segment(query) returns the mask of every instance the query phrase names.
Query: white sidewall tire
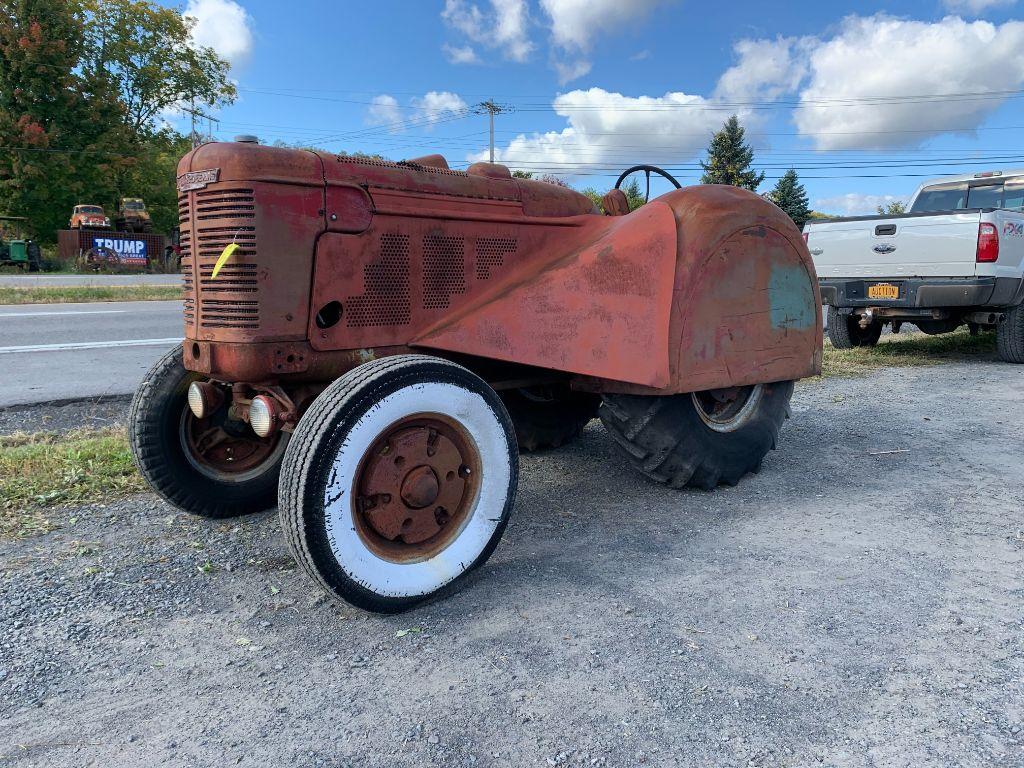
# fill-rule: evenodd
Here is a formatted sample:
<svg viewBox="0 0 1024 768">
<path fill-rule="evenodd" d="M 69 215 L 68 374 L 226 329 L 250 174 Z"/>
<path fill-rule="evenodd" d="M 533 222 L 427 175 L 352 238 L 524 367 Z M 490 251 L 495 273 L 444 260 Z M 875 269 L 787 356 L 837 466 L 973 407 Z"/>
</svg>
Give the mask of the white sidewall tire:
<svg viewBox="0 0 1024 768">
<path fill-rule="evenodd" d="M 507 497 L 512 469 L 503 425 L 481 395 L 451 383 L 427 382 L 405 387 L 389 395 L 365 412 L 346 433 L 334 456 L 330 482 L 324 490 L 324 515 L 328 542 L 338 564 L 348 577 L 367 590 L 384 597 L 421 597 L 432 593 L 452 582 L 475 562 L 496 532 Z M 460 423 L 477 450 L 482 468 L 478 492 L 459 534 L 443 550 L 422 561 L 401 563 L 382 558 L 368 547 L 354 520 L 354 485 L 359 465 L 371 447 L 392 424 L 418 414 L 440 414 Z"/>
<path fill-rule="evenodd" d="M 279 490 L 279 512 L 288 547 L 301 567 L 329 593 L 366 610 L 389 613 L 406 610 L 442 591 L 446 591 L 489 558 L 501 537 L 514 504 L 518 474 L 518 454 L 512 422 L 498 395 L 481 379 L 467 369 L 445 360 L 421 355 L 401 355 L 368 362 L 347 373 L 324 390 L 300 420 L 284 455 Z M 365 540 L 366 524 L 356 525 L 353 491 L 360 464 L 373 445 L 394 423 L 432 413 L 455 425 L 477 457 L 479 468 L 472 505 L 465 511 L 457 533 L 441 550 L 429 552 L 419 560 L 395 561 Z"/>
</svg>

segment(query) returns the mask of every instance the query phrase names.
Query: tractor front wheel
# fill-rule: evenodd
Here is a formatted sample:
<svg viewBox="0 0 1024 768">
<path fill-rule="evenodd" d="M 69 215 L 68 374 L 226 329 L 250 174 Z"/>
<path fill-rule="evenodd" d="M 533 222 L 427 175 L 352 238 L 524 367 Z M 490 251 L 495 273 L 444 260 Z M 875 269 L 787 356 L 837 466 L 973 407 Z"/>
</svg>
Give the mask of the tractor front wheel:
<svg viewBox="0 0 1024 768">
<path fill-rule="evenodd" d="M 710 490 L 720 484 L 734 485 L 747 473 L 758 471 L 765 455 L 775 447 L 781 425 L 788 416 L 793 381 L 665 396 L 604 395 L 600 413 L 601 420 L 633 466 L 648 477 L 676 488 L 695 487 Z"/>
<path fill-rule="evenodd" d="M 501 391 L 501 398 L 513 422 L 520 450 L 531 451 L 558 447 L 578 437 L 586 425 L 596 417 L 601 400 L 599 395 L 571 391 L 567 385 L 553 384 Z"/>
<path fill-rule="evenodd" d="M 224 518 L 261 511 L 275 506 L 279 470 L 288 440 L 287 433 L 280 432 L 266 439 L 258 437 L 247 423 L 230 418 L 230 392 L 226 391 L 223 405 L 210 416 L 198 420 L 188 406 L 187 393 L 189 385 L 201 377 L 184 368 L 180 345 L 161 358 L 146 376 L 134 397 L 129 416 L 129 441 L 137 464 L 152 489 L 171 504 L 187 512 L 209 518 Z"/>
<path fill-rule="evenodd" d="M 357 367 L 330 385 L 302 417 L 288 446 L 282 468 L 279 495 L 280 520 L 290 549 L 300 566 L 327 592 L 366 610 L 390 614 L 405 610 L 453 586 L 488 559 L 503 533 L 514 502 L 519 469 L 514 428 L 497 394 L 475 374 L 451 362 L 418 354 L 377 359 Z"/>
</svg>

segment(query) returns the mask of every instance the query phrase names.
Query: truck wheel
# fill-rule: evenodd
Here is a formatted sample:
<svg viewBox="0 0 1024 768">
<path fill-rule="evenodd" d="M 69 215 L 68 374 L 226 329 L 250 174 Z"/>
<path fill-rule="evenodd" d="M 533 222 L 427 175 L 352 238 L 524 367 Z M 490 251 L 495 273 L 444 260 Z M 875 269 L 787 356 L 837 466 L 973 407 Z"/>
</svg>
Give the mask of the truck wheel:
<svg viewBox="0 0 1024 768">
<path fill-rule="evenodd" d="M 710 490 L 720 484 L 735 485 L 746 473 L 758 471 L 763 457 L 775 447 L 779 430 L 788 413 L 794 382 L 783 382 L 665 396 L 604 395 L 599 417 L 612 437 L 622 449 L 633 466 L 648 477 L 676 488 L 687 486 Z"/>
<path fill-rule="evenodd" d="M 596 417 L 601 400 L 599 395 L 571 391 L 567 385 L 551 385 L 501 391 L 500 396 L 512 420 L 520 450 L 529 451 L 558 447 L 578 437 L 587 423 Z"/>
<path fill-rule="evenodd" d="M 497 394 L 473 373 L 453 363 L 428 356 L 402 355 L 365 363 L 331 384 L 314 402 L 298 424 L 283 461 L 279 497 L 281 521 L 290 550 L 307 573 L 328 592 L 366 610 L 385 613 L 404 611 L 455 584 L 488 559 L 507 524 L 517 488 L 518 456 L 512 423 Z"/>
<path fill-rule="evenodd" d="M 1004 321 L 996 326 L 996 332 L 997 352 L 1000 359 L 1006 362 L 1015 363 L 1024 363 L 1024 305 L 1017 305 L 1007 311 Z"/>
<path fill-rule="evenodd" d="M 207 418 L 197 420 L 186 402 L 189 384 L 202 377 L 184 369 L 180 345 L 160 359 L 149 372 L 135 394 L 129 414 L 129 441 L 137 464 L 152 489 L 171 504 L 185 511 L 208 518 L 224 518 L 261 511 L 274 506 L 279 470 L 288 440 L 287 433 L 280 432 L 267 439 L 258 438 L 247 423 L 228 418 L 229 396 L 217 412 Z"/>
<path fill-rule="evenodd" d="M 842 315 L 836 307 L 829 305 L 828 314 L 828 336 L 834 348 L 839 349 L 848 349 L 856 347 L 872 347 L 878 343 L 882 330 L 882 324 L 876 320 L 866 329 L 862 329 L 857 319 L 852 315 Z"/>
</svg>

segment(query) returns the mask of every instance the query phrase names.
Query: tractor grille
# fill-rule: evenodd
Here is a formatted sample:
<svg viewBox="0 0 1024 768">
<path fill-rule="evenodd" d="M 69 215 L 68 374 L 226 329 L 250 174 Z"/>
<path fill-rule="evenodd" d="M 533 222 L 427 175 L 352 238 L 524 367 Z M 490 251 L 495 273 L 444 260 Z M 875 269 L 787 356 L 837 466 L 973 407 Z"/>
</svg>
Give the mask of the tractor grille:
<svg viewBox="0 0 1024 768">
<path fill-rule="evenodd" d="M 195 325 L 197 317 L 201 329 L 237 329 L 254 330 L 260 327 L 260 286 L 255 219 L 255 195 L 251 188 L 204 189 L 181 198 L 180 207 L 186 325 Z M 239 246 L 214 279 L 212 273 L 218 258 L 225 247 L 233 243 Z"/>
</svg>

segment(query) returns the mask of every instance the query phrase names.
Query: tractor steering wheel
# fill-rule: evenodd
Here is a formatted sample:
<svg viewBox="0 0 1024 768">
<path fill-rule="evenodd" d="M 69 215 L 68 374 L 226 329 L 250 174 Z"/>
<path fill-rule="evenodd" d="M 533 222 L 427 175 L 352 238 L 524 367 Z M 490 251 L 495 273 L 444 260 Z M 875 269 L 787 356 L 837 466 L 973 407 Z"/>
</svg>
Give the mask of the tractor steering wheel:
<svg viewBox="0 0 1024 768">
<path fill-rule="evenodd" d="M 673 184 L 676 189 L 681 188 L 681 184 L 670 174 L 666 171 L 656 166 L 650 165 L 636 165 L 625 170 L 616 181 L 614 189 L 619 190 L 623 182 L 628 176 L 638 171 L 644 171 L 646 179 L 645 203 L 649 201 L 650 189 L 650 181 L 651 173 L 653 172 L 663 177 Z"/>
</svg>

